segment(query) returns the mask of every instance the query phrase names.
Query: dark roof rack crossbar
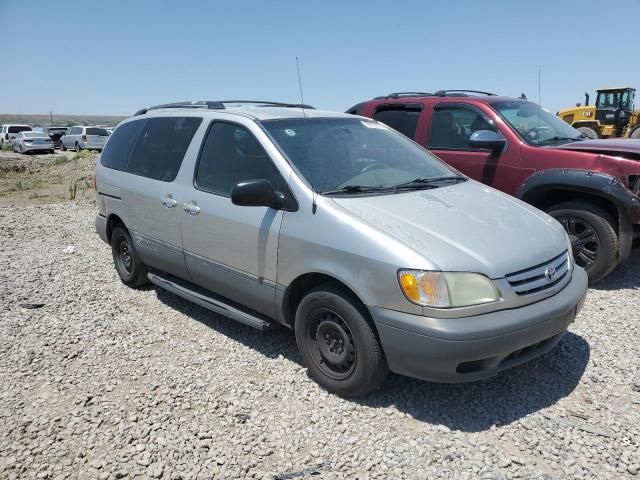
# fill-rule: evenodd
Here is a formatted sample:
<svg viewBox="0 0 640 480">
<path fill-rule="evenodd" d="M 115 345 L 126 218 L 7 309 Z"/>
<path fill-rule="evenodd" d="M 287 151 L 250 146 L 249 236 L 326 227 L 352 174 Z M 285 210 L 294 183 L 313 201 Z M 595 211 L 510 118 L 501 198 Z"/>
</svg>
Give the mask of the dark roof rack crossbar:
<svg viewBox="0 0 640 480">
<path fill-rule="evenodd" d="M 433 96 L 434 94 L 426 92 L 394 92 L 387 95 L 375 97 L 375 99 L 389 99 L 405 97 L 424 97 Z"/>
<path fill-rule="evenodd" d="M 218 109 L 225 109 L 225 104 L 255 104 L 258 106 L 275 106 L 291 108 L 315 109 L 311 105 L 255 100 L 223 100 L 221 101 L 193 101 L 177 102 L 148 107 L 147 107 L 137 111 L 134 116 L 142 115 L 151 110 L 177 108 L 195 108 Z"/>
</svg>

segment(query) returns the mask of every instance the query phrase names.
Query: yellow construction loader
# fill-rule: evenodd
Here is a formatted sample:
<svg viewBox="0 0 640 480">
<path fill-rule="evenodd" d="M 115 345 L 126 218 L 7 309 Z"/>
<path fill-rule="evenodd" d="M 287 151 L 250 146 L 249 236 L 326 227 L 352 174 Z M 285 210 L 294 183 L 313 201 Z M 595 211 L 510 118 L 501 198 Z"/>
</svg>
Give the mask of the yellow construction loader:
<svg viewBox="0 0 640 480">
<path fill-rule="evenodd" d="M 597 90 L 595 105 L 589 105 L 589 94 L 585 92 L 585 105 L 583 106 L 579 103 L 574 107 L 561 110 L 556 115 L 590 138 L 611 138 L 622 137 L 640 139 L 640 111 L 634 109 L 634 103 L 635 89 L 630 87 L 622 87 L 620 88 L 605 88 Z"/>
</svg>

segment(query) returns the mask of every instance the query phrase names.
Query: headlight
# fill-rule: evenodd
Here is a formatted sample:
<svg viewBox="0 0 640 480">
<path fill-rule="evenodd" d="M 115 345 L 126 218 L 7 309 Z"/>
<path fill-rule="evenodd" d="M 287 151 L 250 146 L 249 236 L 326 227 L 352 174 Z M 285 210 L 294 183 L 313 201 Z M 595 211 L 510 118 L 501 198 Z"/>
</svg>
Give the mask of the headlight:
<svg viewBox="0 0 640 480">
<path fill-rule="evenodd" d="M 574 263 L 573 252 L 573 248 L 571 240 L 569 236 L 565 231 L 567 245 L 568 255 L 568 271 L 572 273 Z"/>
<path fill-rule="evenodd" d="M 490 279 L 480 274 L 461 272 L 436 272 L 416 270 L 399 270 L 398 275 L 399 283 L 402 291 L 410 301 L 419 305 L 440 308 L 461 307 L 493 302 L 500 300 L 500 293 Z"/>
</svg>

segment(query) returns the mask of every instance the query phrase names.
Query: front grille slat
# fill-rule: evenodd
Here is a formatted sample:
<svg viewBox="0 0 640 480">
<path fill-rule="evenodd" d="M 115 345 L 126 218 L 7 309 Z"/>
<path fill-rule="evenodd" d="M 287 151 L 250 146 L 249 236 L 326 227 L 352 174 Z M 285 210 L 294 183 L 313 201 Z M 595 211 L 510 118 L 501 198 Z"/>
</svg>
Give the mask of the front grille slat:
<svg viewBox="0 0 640 480">
<path fill-rule="evenodd" d="M 540 292 L 551 288 L 564 280 L 569 270 L 569 252 L 565 251 L 560 255 L 544 263 L 507 275 L 506 278 L 516 294 L 521 296 Z M 555 276 L 550 279 L 546 276 L 549 269 L 555 270 Z"/>
</svg>

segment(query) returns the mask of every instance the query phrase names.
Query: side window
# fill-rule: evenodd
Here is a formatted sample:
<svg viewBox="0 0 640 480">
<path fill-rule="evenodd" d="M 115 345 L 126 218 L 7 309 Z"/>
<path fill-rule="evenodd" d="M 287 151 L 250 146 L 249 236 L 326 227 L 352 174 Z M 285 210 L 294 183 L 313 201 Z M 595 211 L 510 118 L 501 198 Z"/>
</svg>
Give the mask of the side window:
<svg viewBox="0 0 640 480">
<path fill-rule="evenodd" d="M 481 113 L 471 108 L 463 106 L 449 107 L 437 108 L 434 110 L 427 142 L 427 147 L 435 149 L 460 149 L 465 150 L 472 149 L 469 145 L 469 140 L 473 132 L 480 130 L 489 130 L 497 132 L 497 129 L 491 120 Z"/>
<path fill-rule="evenodd" d="M 230 197 L 232 187 L 239 182 L 252 179 L 268 179 L 276 190 L 282 190 L 284 182 L 279 172 L 254 136 L 244 127 L 234 124 L 223 122 L 214 122 L 210 128 L 201 151 L 195 178 L 195 183 L 198 188 L 210 192 Z"/>
<path fill-rule="evenodd" d="M 148 119 L 133 149 L 127 168 L 128 172 L 156 180 L 170 182 L 174 180 L 179 170 L 187 149 L 197 129 L 202 122 L 202 118 L 190 117 L 160 117 Z"/>
<path fill-rule="evenodd" d="M 126 123 L 120 126 L 113 134 L 107 143 L 100 157 L 101 164 L 106 167 L 118 170 L 125 170 L 135 144 L 147 120 L 143 119 Z"/>
<path fill-rule="evenodd" d="M 421 112 L 421 106 L 399 104 L 391 106 L 382 106 L 377 108 L 373 116 L 374 119 L 383 123 L 403 134 L 411 139 L 414 137 L 418 120 Z"/>
</svg>

